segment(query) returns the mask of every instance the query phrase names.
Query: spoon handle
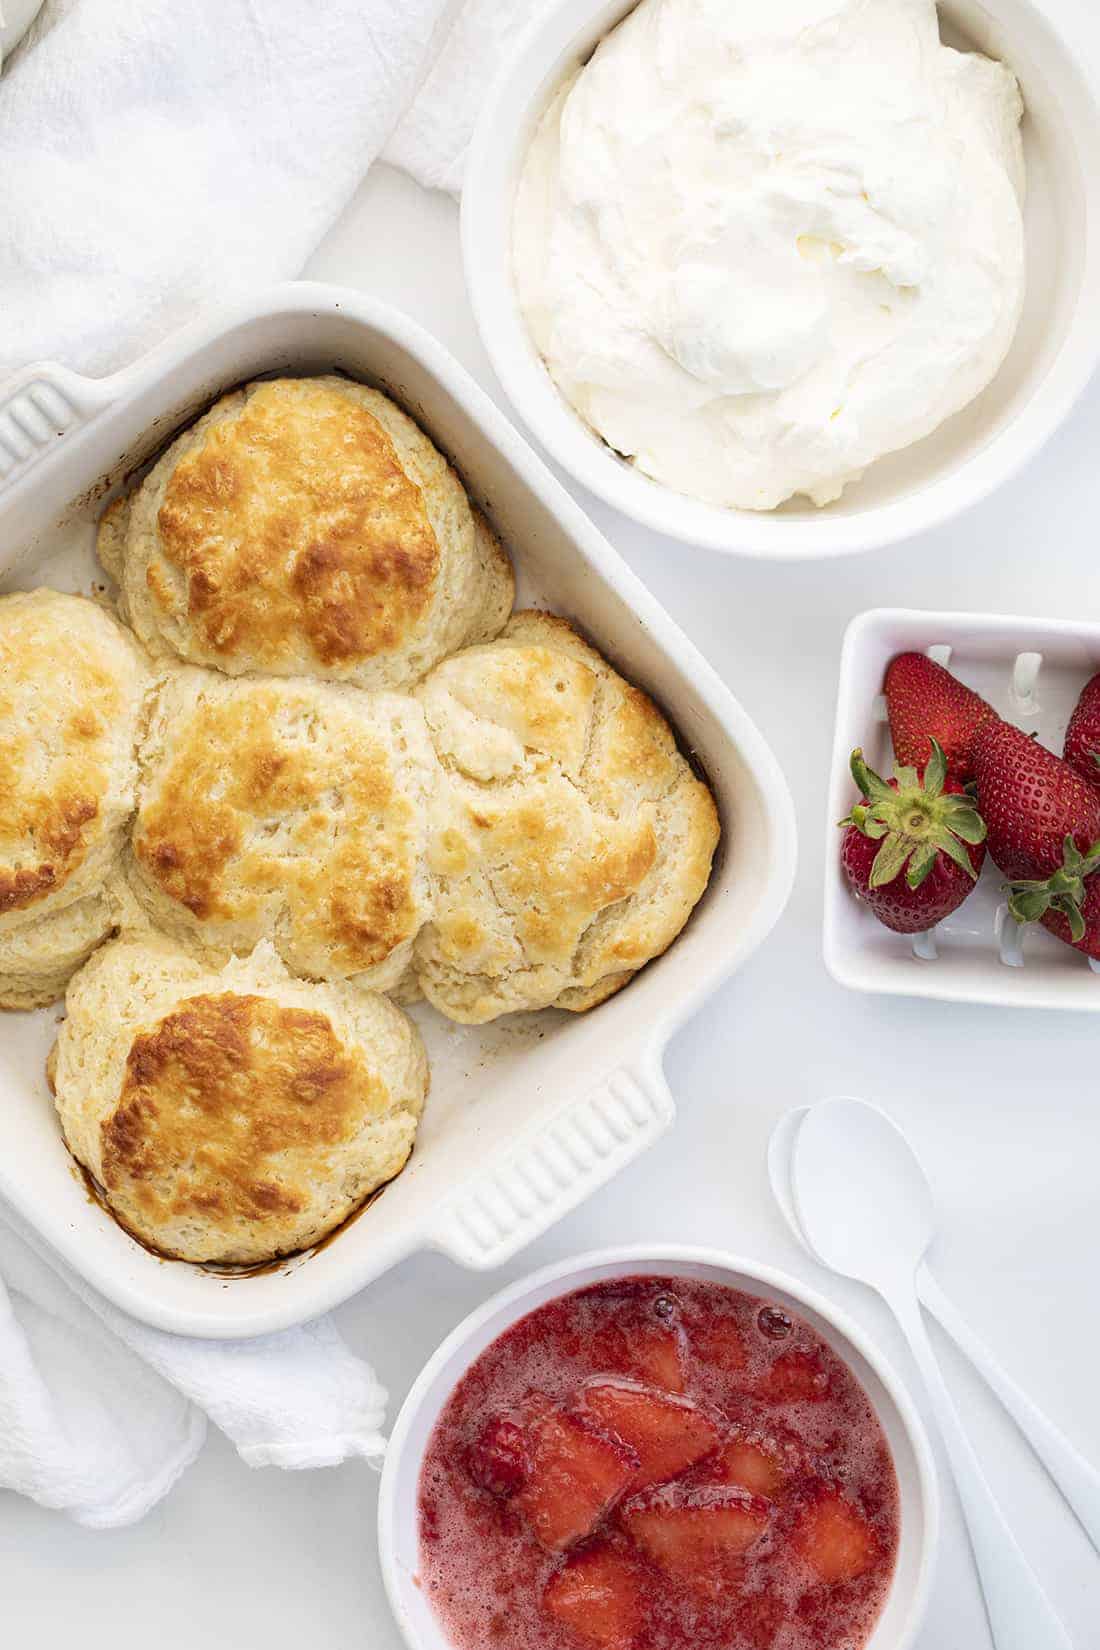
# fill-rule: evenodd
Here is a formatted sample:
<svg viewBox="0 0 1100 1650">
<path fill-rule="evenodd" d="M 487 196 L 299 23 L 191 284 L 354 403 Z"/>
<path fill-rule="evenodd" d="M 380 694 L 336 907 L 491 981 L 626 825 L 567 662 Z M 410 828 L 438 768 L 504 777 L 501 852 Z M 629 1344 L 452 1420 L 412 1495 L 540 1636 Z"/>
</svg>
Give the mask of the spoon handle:
<svg viewBox="0 0 1100 1650">
<path fill-rule="evenodd" d="M 1077 1516 L 1094 1546 L 1100 1552 L 1100 1475 L 1012 1379 L 944 1293 L 925 1264 L 917 1272 L 917 1290 L 923 1304 L 989 1384 L 1019 1428 Z"/>
<path fill-rule="evenodd" d="M 890 1301 L 922 1375 L 937 1418 L 967 1523 L 996 1650 L 1072 1650 L 1071 1642 L 1007 1524 L 991 1490 L 951 1398 L 927 1334 L 915 1292 L 906 1291 Z"/>
</svg>

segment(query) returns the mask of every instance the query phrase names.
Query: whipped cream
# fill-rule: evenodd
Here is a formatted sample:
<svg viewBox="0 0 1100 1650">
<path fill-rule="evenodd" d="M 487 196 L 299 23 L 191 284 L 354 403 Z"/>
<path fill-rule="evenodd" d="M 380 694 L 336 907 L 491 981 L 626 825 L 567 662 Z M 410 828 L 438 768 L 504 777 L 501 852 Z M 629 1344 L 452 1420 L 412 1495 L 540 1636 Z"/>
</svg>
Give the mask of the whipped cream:
<svg viewBox="0 0 1100 1650">
<path fill-rule="evenodd" d="M 917 442 L 978 395 L 998 371 L 1019 321 L 1025 277 L 1020 93 L 1014 75 L 999 62 L 942 46 L 934 0 L 642 0 L 560 92 L 540 123 L 524 163 L 513 219 L 514 272 L 520 303 L 533 339 L 564 398 L 611 447 L 668 487 L 714 504 L 764 510 L 798 493 L 828 504 L 877 457 Z"/>
</svg>

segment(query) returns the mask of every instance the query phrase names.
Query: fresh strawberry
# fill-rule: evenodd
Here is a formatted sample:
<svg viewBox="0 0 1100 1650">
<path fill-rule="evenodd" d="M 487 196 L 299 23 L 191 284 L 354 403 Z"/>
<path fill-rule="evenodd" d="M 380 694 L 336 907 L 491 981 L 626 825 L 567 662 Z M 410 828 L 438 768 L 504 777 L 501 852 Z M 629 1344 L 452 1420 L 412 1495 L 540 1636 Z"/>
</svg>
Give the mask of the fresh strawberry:
<svg viewBox="0 0 1100 1650">
<path fill-rule="evenodd" d="M 1063 754 L 1066 761 L 1093 787 L 1100 789 L 1100 673 L 1096 673 L 1087 683 L 1080 696 L 1066 731 Z"/>
<path fill-rule="evenodd" d="M 528 1429 L 529 1468 L 523 1485 L 512 1503 L 522 1511 L 539 1541 L 550 1550 L 561 1550 L 591 1533 L 610 1508 L 625 1493 L 639 1464 L 637 1455 L 620 1440 L 609 1437 L 580 1415 L 554 1410 L 539 1416 Z"/>
<path fill-rule="evenodd" d="M 585 1643 L 607 1650 L 629 1650 L 644 1624 L 643 1589 L 645 1582 L 638 1563 L 605 1542 L 587 1548 L 572 1556 L 549 1580 L 542 1596 L 542 1609 Z"/>
<path fill-rule="evenodd" d="M 793 1539 L 795 1548 L 821 1581 L 832 1584 L 855 1579 L 866 1572 L 876 1560 L 878 1548 L 873 1530 L 859 1512 L 838 1493 L 830 1489 L 824 1490 L 809 1502 L 796 1524 Z"/>
<path fill-rule="evenodd" d="M 516 1422 L 504 1417 L 493 1417 L 486 1425 L 468 1452 L 467 1469 L 474 1482 L 498 1498 L 509 1498 L 522 1488 L 530 1473 L 531 1463 L 526 1434 Z"/>
<path fill-rule="evenodd" d="M 990 724 L 979 730 L 974 749 L 979 801 L 987 828 L 989 854 L 1011 883 L 1007 905 L 1019 922 L 1042 920 L 1050 911 L 1063 916 L 1074 944 L 1085 936 L 1083 909 L 1086 879 L 1100 867 L 1100 796 L 1075 769 L 1017 728 L 1005 723 Z"/>
<path fill-rule="evenodd" d="M 712 1452 L 718 1445 L 720 1435 L 708 1418 L 689 1402 L 636 1385 L 599 1382 L 584 1388 L 582 1399 L 585 1411 L 593 1415 L 601 1430 L 615 1435 L 631 1448 L 640 1460 L 629 1487 L 633 1492 L 676 1477 Z"/>
<path fill-rule="evenodd" d="M 926 655 L 912 652 L 896 656 L 887 668 L 884 686 L 896 762 L 922 770 L 930 760 L 932 739 L 938 742 L 946 757 L 948 778 L 961 783 L 972 777 L 972 742 L 979 727 L 997 714 L 987 702 Z"/>
<path fill-rule="evenodd" d="M 774 1501 L 782 1488 L 786 1475 L 778 1453 L 765 1447 L 762 1442 L 734 1433 L 722 1446 L 720 1451 L 706 1467 L 707 1479 L 746 1490 L 753 1495 Z"/>
<path fill-rule="evenodd" d="M 946 758 L 936 739 L 922 779 L 913 767 L 899 766 L 888 783 L 867 767 L 860 750 L 853 751 L 850 770 L 863 798 L 841 824 L 846 827 L 841 850 L 842 864 L 851 887 L 884 926 L 901 933 L 918 933 L 933 927 L 962 904 L 972 890 L 983 863 L 985 827 L 971 800 L 958 783 L 946 777 Z"/>
<path fill-rule="evenodd" d="M 625 1502 L 619 1513 L 620 1522 L 649 1558 L 670 1574 L 705 1592 L 718 1588 L 733 1562 L 745 1554 L 767 1529 L 770 1513 L 766 1502 L 738 1490 L 704 1487 L 688 1490 L 676 1485 Z"/>
</svg>

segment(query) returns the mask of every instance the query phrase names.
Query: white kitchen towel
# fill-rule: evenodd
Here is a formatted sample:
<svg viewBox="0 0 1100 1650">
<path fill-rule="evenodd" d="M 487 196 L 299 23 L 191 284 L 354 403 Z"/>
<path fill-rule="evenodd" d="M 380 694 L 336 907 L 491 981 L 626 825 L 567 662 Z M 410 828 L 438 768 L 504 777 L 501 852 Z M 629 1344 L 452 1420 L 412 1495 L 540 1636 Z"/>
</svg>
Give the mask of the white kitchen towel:
<svg viewBox="0 0 1100 1650">
<path fill-rule="evenodd" d="M 466 0 L 426 77 L 414 103 L 387 144 L 383 159 L 408 171 L 427 187 L 459 193 L 469 139 L 488 90 L 530 21 L 547 7 L 548 0 Z"/>
<path fill-rule="evenodd" d="M 52 359 L 93 375 L 112 371 L 203 310 L 275 280 L 295 277 L 392 135 L 391 159 L 430 185 L 456 190 L 471 129 L 486 88 L 538 0 L 220 0 L 49 0 L 0 81 L 0 376 L 34 359 Z"/>
<path fill-rule="evenodd" d="M 201 1449 L 209 1420 L 221 1430 L 251 1467 L 323 1468 L 357 1456 L 379 1465 L 384 1452 L 385 1393 L 369 1366 L 351 1352 L 330 1318 L 257 1339 L 215 1342 L 177 1337 L 139 1325 L 66 1272 L 8 1210 L 0 1213 L 0 1487 L 23 1493 L 46 1507 L 62 1509 L 83 1525 L 109 1527 L 137 1521 L 166 1493 Z"/>
</svg>

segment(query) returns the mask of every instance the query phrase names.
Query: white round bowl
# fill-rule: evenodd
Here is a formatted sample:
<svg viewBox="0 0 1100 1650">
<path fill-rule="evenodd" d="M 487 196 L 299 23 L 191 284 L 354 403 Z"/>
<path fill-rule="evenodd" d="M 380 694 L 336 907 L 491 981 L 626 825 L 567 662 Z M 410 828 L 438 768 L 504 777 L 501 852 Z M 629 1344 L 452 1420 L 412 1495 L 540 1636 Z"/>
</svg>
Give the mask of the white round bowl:
<svg viewBox="0 0 1100 1650">
<path fill-rule="evenodd" d="M 507 1328 L 549 1300 L 605 1279 L 636 1275 L 689 1276 L 768 1296 L 806 1320 L 849 1366 L 866 1390 L 886 1434 L 897 1473 L 901 1507 L 901 1532 L 898 1559 L 887 1600 L 865 1650 L 907 1650 L 913 1643 L 926 1607 L 939 1531 L 939 1492 L 927 1434 L 900 1379 L 858 1326 L 800 1281 L 753 1261 L 712 1249 L 663 1245 L 623 1247 L 590 1253 L 542 1270 L 498 1294 L 456 1328 L 425 1366 L 399 1412 L 386 1454 L 379 1499 L 379 1544 L 383 1578 L 394 1615 L 410 1650 L 454 1650 L 418 1579 L 418 1491 L 422 1460 L 436 1424 L 456 1384 L 481 1353 Z"/>
<path fill-rule="evenodd" d="M 511 216 L 520 167 L 537 122 L 561 83 L 631 8 L 635 0 L 559 0 L 528 32 L 483 107 L 468 158 L 462 205 L 462 238 L 467 285 L 481 336 L 500 380 L 522 418 L 557 461 L 593 492 L 645 525 L 690 543 L 729 553 L 780 559 L 822 557 L 864 550 L 906 538 L 960 513 L 1021 468 L 1067 416 L 1100 357 L 1100 110 L 1072 44 L 1032 0 L 942 0 L 941 31 L 949 44 L 974 47 L 1008 63 L 1020 80 L 1027 108 L 1023 129 L 1029 184 L 1027 209 L 1028 290 L 1018 334 L 997 377 L 981 396 L 922 442 L 873 463 L 862 480 L 822 510 L 801 499 L 768 513 L 723 509 L 688 498 L 648 478 L 611 452 L 560 396 L 531 342 L 517 302 L 511 267 Z"/>
</svg>

